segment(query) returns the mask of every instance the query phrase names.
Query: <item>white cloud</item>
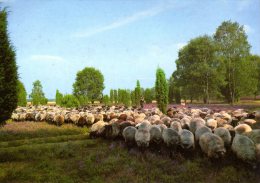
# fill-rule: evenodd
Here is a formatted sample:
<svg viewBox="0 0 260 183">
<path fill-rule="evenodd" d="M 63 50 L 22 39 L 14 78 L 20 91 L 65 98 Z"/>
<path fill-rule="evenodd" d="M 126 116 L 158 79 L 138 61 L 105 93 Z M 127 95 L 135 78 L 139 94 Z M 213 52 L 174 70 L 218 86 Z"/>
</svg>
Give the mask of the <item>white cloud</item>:
<svg viewBox="0 0 260 183">
<path fill-rule="evenodd" d="M 154 16 L 171 8 L 173 8 L 173 5 L 171 4 L 165 4 L 160 6 L 154 7 L 150 9 L 138 12 L 130 16 L 128 16 L 124 18 L 111 23 L 107 25 L 90 30 L 83 31 L 75 34 L 74 33 L 73 37 L 83 38 L 81 37 L 89 37 L 94 35 L 100 33 L 110 30 L 118 28 L 129 24 L 145 18 Z"/>
<path fill-rule="evenodd" d="M 39 61 L 57 61 L 61 62 L 59 61 L 64 61 L 64 60 L 63 58 L 59 56 L 49 55 L 33 55 L 29 58 L 32 60 Z"/>
<path fill-rule="evenodd" d="M 254 30 L 251 26 L 247 25 L 244 25 L 244 29 L 247 34 L 253 33 L 254 31 Z"/>
</svg>

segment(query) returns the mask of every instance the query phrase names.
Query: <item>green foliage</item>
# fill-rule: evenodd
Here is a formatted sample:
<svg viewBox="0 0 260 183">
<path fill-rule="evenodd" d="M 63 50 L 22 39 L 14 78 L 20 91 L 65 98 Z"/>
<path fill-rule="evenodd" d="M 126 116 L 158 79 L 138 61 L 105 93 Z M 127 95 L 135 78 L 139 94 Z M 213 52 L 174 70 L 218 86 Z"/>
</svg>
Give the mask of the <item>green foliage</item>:
<svg viewBox="0 0 260 183">
<path fill-rule="evenodd" d="M 9 39 L 7 29 L 7 13 L 5 9 L 1 9 L 1 6 L 0 8 L 0 97 L 0 123 L 10 118 L 12 112 L 17 106 L 18 99 L 17 88 L 18 76 L 17 72 L 16 57 L 14 49 Z"/>
<path fill-rule="evenodd" d="M 186 46 L 182 48 L 179 52 L 178 60 L 176 62 L 177 68 L 177 72 L 176 70 L 175 75 L 179 79 L 178 84 L 182 89 L 182 93 L 185 99 L 189 97 L 192 101 L 193 98 L 203 98 L 205 103 L 209 103 L 210 95 L 215 96 L 218 92 L 220 87 L 223 83 L 224 79 L 220 71 L 220 63 L 215 57 L 215 52 L 216 48 L 214 42 L 211 37 L 207 36 L 202 36 L 191 40 Z"/>
<path fill-rule="evenodd" d="M 88 98 L 92 103 L 96 100 L 98 100 L 100 99 L 102 95 L 102 91 L 104 90 L 104 78 L 101 72 L 98 70 L 92 67 L 87 67 L 77 73 L 75 84 L 74 82 L 73 86 L 73 92 L 75 96 L 84 96 Z"/>
<path fill-rule="evenodd" d="M 31 93 L 29 97 L 32 99 L 32 104 L 35 105 L 42 105 L 47 104 L 48 100 L 49 99 L 45 98 L 45 96 L 43 92 L 41 82 L 39 80 L 35 80 L 37 81 L 33 82 L 33 88 Z"/>
<path fill-rule="evenodd" d="M 227 101 L 232 104 L 242 95 L 254 93 L 256 90 L 256 82 L 254 77 L 251 77 L 251 74 L 256 70 L 252 66 L 250 59 L 247 59 L 249 55 L 250 46 L 247 40 L 247 36 L 245 32 L 244 27 L 239 25 L 237 22 L 225 21 L 217 28 L 214 38 L 217 46 L 217 54 L 218 58 L 223 64 L 222 69 L 225 70 L 225 77 L 226 85 L 222 89 L 222 93 Z"/>
<path fill-rule="evenodd" d="M 174 73 L 170 78 L 168 82 L 169 90 L 168 98 L 169 102 L 169 103 L 173 103 L 173 102 L 177 104 L 180 104 L 181 102 L 181 97 L 180 88 L 177 84 L 177 82 L 175 78 L 174 77 Z"/>
<path fill-rule="evenodd" d="M 135 104 L 136 106 L 140 106 L 141 94 L 141 89 L 140 82 L 141 81 L 137 80 L 135 90 L 134 89 L 135 95 Z"/>
<path fill-rule="evenodd" d="M 114 90 L 112 88 L 110 91 L 110 101 L 112 105 L 114 102 Z"/>
<path fill-rule="evenodd" d="M 153 88 L 146 88 L 144 91 L 144 99 L 146 102 L 147 103 L 152 103 L 152 100 L 155 100 L 155 89 Z"/>
<path fill-rule="evenodd" d="M 80 103 L 76 96 L 69 94 L 65 94 L 67 95 L 64 95 L 61 101 L 61 106 L 64 107 L 70 108 L 75 107 L 79 107 L 80 105 Z"/>
<path fill-rule="evenodd" d="M 118 104 L 118 95 L 117 90 L 113 90 L 114 95 L 113 93 L 114 99 L 114 103 L 117 104 Z"/>
<path fill-rule="evenodd" d="M 63 94 L 59 92 L 58 88 L 56 91 L 56 98 L 55 96 L 56 103 L 57 105 L 61 105 L 62 97 L 63 99 Z"/>
<path fill-rule="evenodd" d="M 254 67 L 256 71 L 251 73 L 252 74 L 254 74 L 255 79 L 257 83 L 256 86 L 256 90 L 254 94 L 255 96 L 260 94 L 260 56 L 256 55 L 250 55 L 249 58 L 249 62 L 253 64 L 253 69 Z"/>
<path fill-rule="evenodd" d="M 137 104 L 136 103 L 135 90 L 131 91 L 131 95 L 130 93 L 131 97 L 131 102 L 132 106 L 136 106 Z"/>
<path fill-rule="evenodd" d="M 80 95 L 78 96 L 77 97 L 77 98 L 79 102 L 80 106 L 87 106 L 89 103 L 89 99 L 86 97 L 88 96 Z"/>
<path fill-rule="evenodd" d="M 17 91 L 18 95 L 18 101 L 17 105 L 20 106 L 26 106 L 27 102 L 26 95 L 27 97 L 27 94 L 25 88 L 23 84 L 20 80 L 18 80 L 18 84 L 17 88 L 18 92 Z"/>
<path fill-rule="evenodd" d="M 168 84 L 165 75 L 164 71 L 160 68 L 157 68 L 156 73 L 156 77 L 155 88 L 157 104 L 159 109 L 164 113 L 166 113 L 168 102 Z"/>
<path fill-rule="evenodd" d="M 102 101 L 104 105 L 108 106 L 110 103 L 110 99 L 108 95 L 104 95 Z"/>
</svg>

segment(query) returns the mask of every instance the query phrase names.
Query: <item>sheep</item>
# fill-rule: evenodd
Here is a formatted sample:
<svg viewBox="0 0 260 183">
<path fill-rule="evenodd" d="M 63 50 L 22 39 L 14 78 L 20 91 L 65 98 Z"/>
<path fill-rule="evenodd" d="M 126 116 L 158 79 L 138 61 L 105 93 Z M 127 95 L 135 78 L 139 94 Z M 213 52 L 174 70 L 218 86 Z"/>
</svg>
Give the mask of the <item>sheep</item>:
<svg viewBox="0 0 260 183">
<path fill-rule="evenodd" d="M 229 130 L 223 127 L 219 127 L 214 130 L 214 134 L 218 135 L 223 141 L 226 148 L 230 146 L 231 144 L 231 142 L 232 138 L 230 133 Z"/>
<path fill-rule="evenodd" d="M 98 137 L 103 136 L 105 128 L 104 128 L 107 124 L 108 126 L 108 123 L 103 121 L 99 121 L 95 123 L 91 126 L 90 131 L 90 137 Z"/>
<path fill-rule="evenodd" d="M 170 127 L 171 128 L 177 131 L 178 132 L 180 132 L 182 130 L 180 122 L 176 121 L 172 121 L 174 122 L 171 122 Z"/>
<path fill-rule="evenodd" d="M 206 126 L 202 126 L 202 127 L 197 128 L 195 132 L 195 138 L 196 142 L 198 142 L 201 136 L 205 133 L 212 133 L 211 129 Z"/>
<path fill-rule="evenodd" d="M 207 132 L 202 135 L 199 140 L 199 144 L 201 148 L 202 151 L 210 158 L 221 158 L 225 155 L 226 151 L 223 140 L 218 136 L 212 133 Z"/>
<path fill-rule="evenodd" d="M 159 145 L 162 141 L 162 131 L 160 125 L 152 125 L 150 129 L 150 141 L 152 144 Z"/>
<path fill-rule="evenodd" d="M 205 126 L 205 121 L 203 119 L 199 118 L 193 118 L 190 123 L 190 130 L 194 135 L 197 128 L 198 129 L 200 127 Z"/>
<path fill-rule="evenodd" d="M 171 118 L 167 117 L 163 117 L 162 119 L 161 117 L 161 121 L 164 122 L 162 123 L 169 127 L 171 123 Z"/>
<path fill-rule="evenodd" d="M 120 130 L 120 128 L 119 123 L 113 123 L 111 124 L 105 125 L 104 128 L 105 128 L 104 130 L 104 134 L 105 138 L 110 139 L 114 139 L 119 136 Z"/>
<path fill-rule="evenodd" d="M 254 165 L 254 163 L 256 160 L 256 148 L 254 142 L 248 137 L 244 135 L 242 135 L 237 133 L 234 138 L 233 141 L 231 148 L 233 152 L 237 157 L 238 158 L 249 164 Z"/>
<path fill-rule="evenodd" d="M 252 129 L 249 125 L 245 124 L 241 124 L 237 126 L 233 129 L 235 130 L 236 134 L 240 134 L 252 131 Z"/>
<path fill-rule="evenodd" d="M 64 123 L 64 116 L 60 114 L 56 114 L 54 117 L 54 122 L 55 124 L 60 126 L 61 125 Z"/>
<path fill-rule="evenodd" d="M 142 122 L 139 126 L 136 133 L 135 134 L 135 140 L 138 147 L 143 148 L 147 147 L 149 146 L 150 138 L 150 126 L 151 126 L 149 122 Z"/>
<path fill-rule="evenodd" d="M 94 122 L 101 121 L 103 121 L 103 115 L 101 114 L 94 114 Z"/>
<path fill-rule="evenodd" d="M 190 123 L 191 119 L 186 116 L 180 120 L 182 129 L 189 129 L 190 127 Z"/>
<path fill-rule="evenodd" d="M 256 157 L 259 164 L 260 162 L 260 129 L 255 129 L 250 132 L 244 134 L 249 137 L 254 143 L 256 147 Z"/>
<path fill-rule="evenodd" d="M 130 147 L 134 145 L 135 143 L 135 135 L 137 131 L 137 130 L 136 128 L 132 126 L 129 126 L 125 128 L 122 133 L 123 137 L 125 140 L 126 144 Z"/>
<path fill-rule="evenodd" d="M 191 149 L 193 150 L 195 148 L 194 139 L 194 135 L 189 130 L 185 129 L 183 129 L 180 133 L 180 146 L 184 149 L 186 150 Z"/>
<path fill-rule="evenodd" d="M 163 140 L 167 147 L 171 149 L 176 150 L 177 147 L 180 143 L 180 138 L 179 133 L 175 130 L 171 128 L 166 128 L 168 129 L 164 129 L 162 135 Z"/>
<path fill-rule="evenodd" d="M 75 113 L 72 113 L 70 116 L 70 121 L 71 119 L 72 123 L 77 125 L 78 123 L 78 121 L 80 117 L 80 115 Z"/>
<path fill-rule="evenodd" d="M 214 119 L 211 118 L 206 121 L 206 126 L 210 128 L 211 130 L 215 130 L 213 129 L 217 128 L 217 121 Z"/>
</svg>

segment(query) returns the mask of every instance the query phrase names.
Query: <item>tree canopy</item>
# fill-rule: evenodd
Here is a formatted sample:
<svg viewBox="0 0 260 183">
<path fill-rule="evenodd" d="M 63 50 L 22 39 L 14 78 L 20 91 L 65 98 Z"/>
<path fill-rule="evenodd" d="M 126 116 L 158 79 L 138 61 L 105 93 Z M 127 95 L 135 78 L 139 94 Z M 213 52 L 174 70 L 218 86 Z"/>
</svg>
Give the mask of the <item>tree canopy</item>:
<svg viewBox="0 0 260 183">
<path fill-rule="evenodd" d="M 225 70 L 225 77 L 226 85 L 222 89 L 222 93 L 227 101 L 233 104 L 237 100 L 238 100 L 240 96 L 252 93 L 254 93 L 256 89 L 256 82 L 254 77 L 252 77 L 252 73 L 255 72 L 255 68 L 254 68 L 252 63 L 248 58 L 251 46 L 249 45 L 245 31 L 243 26 L 240 26 L 237 22 L 225 21 L 217 28 L 214 38 L 217 48 L 217 55 L 219 59 L 223 64 L 221 68 Z"/>
<path fill-rule="evenodd" d="M 84 96 L 88 98 L 91 102 L 101 99 L 102 95 L 102 91 L 104 90 L 104 78 L 101 72 L 98 70 L 92 67 L 87 67 L 77 73 L 75 82 L 73 85 L 73 92 L 75 96 Z"/>
<path fill-rule="evenodd" d="M 33 82 L 33 86 L 32 93 L 31 91 L 30 98 L 33 100 L 31 101 L 33 105 L 42 105 L 47 104 L 48 101 L 46 97 L 45 99 L 45 97 L 41 83 L 39 80 L 35 80 L 37 81 Z"/>
</svg>

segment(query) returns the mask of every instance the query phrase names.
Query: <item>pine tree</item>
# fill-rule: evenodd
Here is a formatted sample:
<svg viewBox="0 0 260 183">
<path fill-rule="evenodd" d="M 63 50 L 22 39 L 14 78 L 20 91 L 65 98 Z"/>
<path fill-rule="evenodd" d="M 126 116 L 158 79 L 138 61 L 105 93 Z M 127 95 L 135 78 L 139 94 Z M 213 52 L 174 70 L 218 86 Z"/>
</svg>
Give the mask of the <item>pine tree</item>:
<svg viewBox="0 0 260 183">
<path fill-rule="evenodd" d="M 138 106 L 140 106 L 141 94 L 141 89 L 140 82 L 138 79 L 136 84 L 135 91 L 135 104 Z"/>
<path fill-rule="evenodd" d="M 156 72 L 156 80 L 155 85 L 156 97 L 158 108 L 164 113 L 166 113 L 168 102 L 168 84 L 165 75 L 164 71 L 160 68 L 158 68 Z"/>
<path fill-rule="evenodd" d="M 18 82 L 18 78 L 16 61 L 16 57 L 14 49 L 10 42 L 7 31 L 7 13 L 5 9 L 1 9 L 1 6 L 0 8 L 0 97 L 0 123 L 10 118 L 11 115 L 13 110 L 17 107 L 18 97 L 17 90 Z"/>
</svg>

